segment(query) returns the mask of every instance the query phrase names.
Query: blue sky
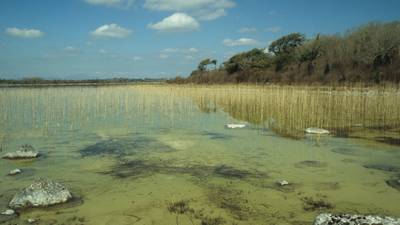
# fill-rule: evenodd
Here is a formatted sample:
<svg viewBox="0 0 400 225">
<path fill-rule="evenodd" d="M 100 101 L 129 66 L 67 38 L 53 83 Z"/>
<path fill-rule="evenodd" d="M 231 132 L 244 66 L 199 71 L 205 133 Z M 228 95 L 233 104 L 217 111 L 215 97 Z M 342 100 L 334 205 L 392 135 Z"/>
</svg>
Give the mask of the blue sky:
<svg viewBox="0 0 400 225">
<path fill-rule="evenodd" d="M 236 53 L 254 48 L 266 48 L 269 42 L 291 32 L 301 32 L 311 37 L 317 33 L 330 34 L 341 33 L 353 27 L 373 21 L 392 21 L 400 19 L 400 1 L 396 0 L 56 0 L 0 0 L 0 78 L 19 78 L 35 76 L 46 78 L 77 79 L 122 77 L 139 78 L 173 77 L 177 75 L 187 76 L 203 58 L 214 58 L 221 62 Z"/>
</svg>

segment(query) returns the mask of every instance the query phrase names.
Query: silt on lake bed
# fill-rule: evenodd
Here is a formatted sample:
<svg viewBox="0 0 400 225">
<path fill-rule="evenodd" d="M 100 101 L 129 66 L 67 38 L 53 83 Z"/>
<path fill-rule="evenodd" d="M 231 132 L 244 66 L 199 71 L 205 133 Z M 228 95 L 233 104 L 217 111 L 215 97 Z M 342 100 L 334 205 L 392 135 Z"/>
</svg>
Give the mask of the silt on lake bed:
<svg viewBox="0 0 400 225">
<path fill-rule="evenodd" d="M 30 160 L 1 160 L 0 167 L 4 177 L 0 181 L 0 212 L 5 212 L 12 197 L 41 176 L 64 184 L 71 192 L 82 198 L 82 204 L 33 209 L 19 212 L 13 216 L 0 215 L 0 224 L 20 224 L 32 219 L 41 224 L 236 224 L 312 224 L 317 215 L 324 213 L 339 214 L 376 215 L 400 217 L 399 201 L 400 149 L 395 143 L 400 137 L 400 93 L 396 88 L 366 87 L 341 88 L 325 87 L 221 85 L 212 86 L 133 85 L 105 87 L 6 88 L 0 89 L 0 137 L 3 154 L 17 151 L 22 145 L 29 144 L 46 157 Z M 306 134 L 305 129 L 313 127 L 327 129 L 330 134 Z M 225 124 L 247 124 L 242 128 L 228 129 Z M 17 167 L 22 172 L 14 176 L 6 175 Z M 278 184 L 286 180 L 284 186 Z"/>
</svg>

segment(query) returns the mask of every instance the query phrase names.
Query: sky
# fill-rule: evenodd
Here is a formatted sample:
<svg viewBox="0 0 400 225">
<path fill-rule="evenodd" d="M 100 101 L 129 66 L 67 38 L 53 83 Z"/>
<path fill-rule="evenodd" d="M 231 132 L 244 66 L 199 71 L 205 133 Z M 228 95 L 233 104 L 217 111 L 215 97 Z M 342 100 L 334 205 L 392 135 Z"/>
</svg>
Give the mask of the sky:
<svg viewBox="0 0 400 225">
<path fill-rule="evenodd" d="M 31 77 L 40 77 L 48 79 L 86 79 L 122 77 L 127 78 L 169 78 L 177 76 L 188 76 L 197 66 L 200 60 L 207 58 L 215 59 L 220 63 L 237 53 L 255 48 L 266 48 L 271 41 L 292 32 L 300 32 L 311 38 L 319 33 L 324 34 L 340 34 L 350 29 L 373 21 L 386 22 L 400 19 L 400 0 L 395 0 L 0 0 L 0 79 L 17 79 Z"/>
</svg>

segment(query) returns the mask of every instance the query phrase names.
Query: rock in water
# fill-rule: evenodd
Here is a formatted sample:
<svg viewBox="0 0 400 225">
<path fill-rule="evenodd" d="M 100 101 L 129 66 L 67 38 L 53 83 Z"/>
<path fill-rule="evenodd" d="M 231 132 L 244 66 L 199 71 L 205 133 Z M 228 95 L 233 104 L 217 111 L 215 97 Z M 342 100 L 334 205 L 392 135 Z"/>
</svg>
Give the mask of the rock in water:
<svg viewBox="0 0 400 225">
<path fill-rule="evenodd" d="M 5 159 L 23 159 L 36 158 L 39 156 L 39 152 L 35 151 L 33 147 L 30 145 L 25 145 L 21 146 L 21 149 L 15 152 L 7 153 L 2 157 Z"/>
<path fill-rule="evenodd" d="M 244 124 L 226 124 L 226 127 L 232 129 L 240 128 L 244 128 L 247 126 Z"/>
<path fill-rule="evenodd" d="M 308 128 L 304 131 L 307 133 L 310 134 L 327 134 L 331 133 L 327 130 L 319 128 L 311 127 L 312 128 Z"/>
<path fill-rule="evenodd" d="M 8 209 L 0 213 L 0 224 L 2 224 L 17 218 L 18 216 L 17 214 L 14 210 Z M 12 224 L 17 224 L 15 223 L 9 223 Z"/>
<path fill-rule="evenodd" d="M 53 205 L 62 203 L 66 202 L 72 198 L 72 196 L 68 189 L 63 185 L 47 179 L 40 178 L 34 181 L 30 186 L 26 188 L 21 192 L 15 195 L 9 204 L 9 207 L 15 209 L 25 208 L 32 207 L 40 207 Z"/>
<path fill-rule="evenodd" d="M 384 217 L 368 215 L 367 216 L 359 215 L 342 214 L 336 215 L 328 214 L 324 213 L 317 216 L 315 220 L 314 225 L 379 225 L 377 224 L 384 225 L 400 225 L 400 219 L 397 219 L 389 217 Z"/>
<path fill-rule="evenodd" d="M 38 221 L 35 219 L 29 218 L 27 221 L 29 224 L 35 223 Z"/>
<path fill-rule="evenodd" d="M 283 181 L 276 182 L 281 186 L 284 186 L 289 185 L 289 182 L 285 180 L 281 180 Z"/>
<path fill-rule="evenodd" d="M 8 209 L 6 210 L 0 214 L 2 215 L 6 215 L 7 216 L 16 214 L 15 213 L 15 211 L 11 209 Z"/>
<path fill-rule="evenodd" d="M 11 170 L 8 174 L 10 176 L 14 176 L 22 172 L 20 169 L 13 169 L 15 170 Z"/>
</svg>

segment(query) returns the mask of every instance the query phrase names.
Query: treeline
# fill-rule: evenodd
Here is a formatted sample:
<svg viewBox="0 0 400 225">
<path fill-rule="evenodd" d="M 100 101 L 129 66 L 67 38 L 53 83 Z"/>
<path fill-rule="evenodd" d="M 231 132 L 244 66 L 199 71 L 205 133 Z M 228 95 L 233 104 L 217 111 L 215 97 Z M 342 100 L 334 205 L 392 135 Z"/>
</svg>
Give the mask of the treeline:
<svg viewBox="0 0 400 225">
<path fill-rule="evenodd" d="M 101 79 L 94 79 L 74 80 L 52 79 L 45 79 L 38 77 L 29 77 L 31 78 L 15 79 L 0 79 L 0 84 L 5 85 L 70 85 L 79 84 L 96 85 L 119 84 L 133 83 L 142 82 L 164 82 L 164 79 L 153 79 L 149 78 L 137 79 L 123 78 Z"/>
<path fill-rule="evenodd" d="M 223 63 L 217 68 L 215 59 L 204 59 L 188 78 L 177 77 L 169 82 L 176 83 L 237 83 L 241 82 L 264 83 L 319 83 L 323 84 L 330 83 L 340 83 L 361 82 L 370 83 L 391 82 L 400 83 L 400 22 L 391 22 L 389 23 L 372 23 L 350 30 L 344 34 L 336 35 L 318 35 L 308 40 L 302 33 L 294 33 L 284 36 L 273 42 L 265 49 L 255 49 L 235 55 Z"/>
</svg>

